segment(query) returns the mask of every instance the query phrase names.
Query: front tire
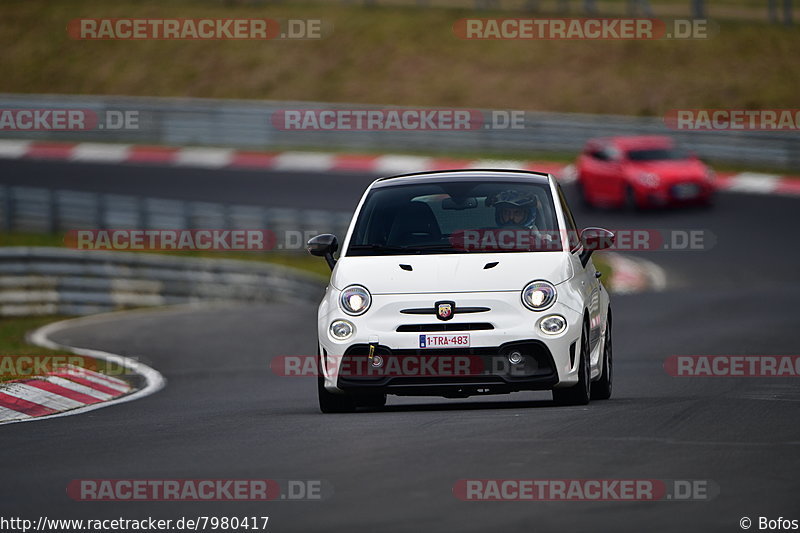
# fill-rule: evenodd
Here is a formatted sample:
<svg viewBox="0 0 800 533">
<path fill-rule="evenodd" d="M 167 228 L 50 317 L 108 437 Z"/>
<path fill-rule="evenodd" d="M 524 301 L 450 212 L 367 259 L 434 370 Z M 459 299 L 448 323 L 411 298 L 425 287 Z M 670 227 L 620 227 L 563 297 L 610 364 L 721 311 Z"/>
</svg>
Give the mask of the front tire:
<svg viewBox="0 0 800 533">
<path fill-rule="evenodd" d="M 612 394 L 613 384 L 613 357 L 612 334 L 612 326 L 610 309 L 607 320 L 607 328 L 603 351 L 603 366 L 601 378 L 591 384 L 591 400 L 606 400 L 610 398 Z"/>
<path fill-rule="evenodd" d="M 624 193 L 624 197 L 623 210 L 629 212 L 634 212 L 639 211 L 640 207 L 638 203 L 635 191 L 631 185 L 626 185 Z"/>
<path fill-rule="evenodd" d="M 584 405 L 588 404 L 591 396 L 590 370 L 589 333 L 588 323 L 584 322 L 580 343 L 579 377 L 578 383 L 572 387 L 559 389 L 553 389 L 553 400 L 560 405 Z"/>
<path fill-rule="evenodd" d="M 578 184 L 579 193 L 581 197 L 582 204 L 587 210 L 591 210 L 595 208 L 595 206 L 587 190 L 585 183 L 579 179 Z"/>
<path fill-rule="evenodd" d="M 335 394 L 328 391 L 324 385 L 325 380 L 318 350 L 318 370 L 317 383 L 319 408 L 322 413 L 347 413 L 356 411 L 356 404 L 355 400 L 351 395 L 343 394 Z"/>
</svg>

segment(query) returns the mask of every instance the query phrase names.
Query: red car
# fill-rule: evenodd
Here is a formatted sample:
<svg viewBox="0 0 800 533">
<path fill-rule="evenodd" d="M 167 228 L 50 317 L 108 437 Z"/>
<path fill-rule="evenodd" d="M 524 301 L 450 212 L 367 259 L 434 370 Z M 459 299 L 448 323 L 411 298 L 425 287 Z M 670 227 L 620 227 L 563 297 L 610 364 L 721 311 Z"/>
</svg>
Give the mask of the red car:
<svg viewBox="0 0 800 533">
<path fill-rule="evenodd" d="M 592 139 L 588 141 L 577 161 L 577 179 L 585 203 L 590 206 L 604 206 L 638 208 L 685 204 L 699 204 L 710 205 L 715 189 L 714 172 L 693 154 L 677 146 L 671 138 L 659 136 L 632 136 Z"/>
</svg>

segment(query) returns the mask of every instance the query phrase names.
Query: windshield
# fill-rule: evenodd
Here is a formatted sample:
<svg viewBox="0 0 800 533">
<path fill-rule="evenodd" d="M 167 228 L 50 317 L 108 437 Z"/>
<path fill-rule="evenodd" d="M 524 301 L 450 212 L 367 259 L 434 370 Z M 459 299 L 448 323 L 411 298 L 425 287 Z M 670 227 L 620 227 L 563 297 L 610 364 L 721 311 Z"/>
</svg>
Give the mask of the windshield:
<svg viewBox="0 0 800 533">
<path fill-rule="evenodd" d="M 346 255 L 383 255 L 499 252 L 559 251 L 561 247 L 554 206 L 549 185 L 517 181 L 501 182 L 456 181 L 447 182 L 380 187 L 370 192 L 361 210 Z"/>
<path fill-rule="evenodd" d="M 679 148 L 651 148 L 649 149 L 643 149 L 631 150 L 627 152 L 628 158 L 632 161 L 660 161 L 683 160 L 691 159 L 688 152 Z"/>
</svg>

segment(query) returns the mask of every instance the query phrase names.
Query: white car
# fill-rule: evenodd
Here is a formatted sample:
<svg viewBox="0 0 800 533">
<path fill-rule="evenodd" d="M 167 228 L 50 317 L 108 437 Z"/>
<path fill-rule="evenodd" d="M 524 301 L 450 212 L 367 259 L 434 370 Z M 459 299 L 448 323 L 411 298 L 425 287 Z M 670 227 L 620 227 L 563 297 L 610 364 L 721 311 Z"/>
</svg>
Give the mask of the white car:
<svg viewBox="0 0 800 533">
<path fill-rule="evenodd" d="M 591 260 L 592 251 L 613 245 L 614 234 L 601 228 L 588 228 L 579 233 L 560 186 L 550 174 L 510 170 L 457 170 L 408 174 L 378 179 L 364 193 L 345 237 L 338 260 L 333 257 L 339 249 L 337 237 L 325 233 L 309 240 L 309 253 L 326 258 L 333 271 L 318 312 L 319 404 L 322 412 L 349 412 L 360 406 L 377 407 L 385 405 L 387 395 L 432 395 L 458 399 L 474 395 L 551 389 L 556 403 L 577 405 L 610 397 L 612 389 L 612 348 L 610 299 Z"/>
</svg>

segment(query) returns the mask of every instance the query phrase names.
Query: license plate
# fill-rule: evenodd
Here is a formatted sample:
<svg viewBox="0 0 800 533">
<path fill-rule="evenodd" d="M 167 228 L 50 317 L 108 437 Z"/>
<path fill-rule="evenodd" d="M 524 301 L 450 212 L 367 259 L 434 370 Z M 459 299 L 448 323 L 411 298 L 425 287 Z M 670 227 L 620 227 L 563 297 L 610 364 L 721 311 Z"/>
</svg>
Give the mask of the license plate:
<svg viewBox="0 0 800 533">
<path fill-rule="evenodd" d="M 437 335 L 424 334 L 419 336 L 419 348 L 461 348 L 470 346 L 470 338 L 469 334 L 443 334 Z"/>
<path fill-rule="evenodd" d="M 694 184 L 681 184 L 673 187 L 673 194 L 676 198 L 683 199 L 687 199 L 696 197 L 699 193 L 699 187 Z"/>
</svg>

